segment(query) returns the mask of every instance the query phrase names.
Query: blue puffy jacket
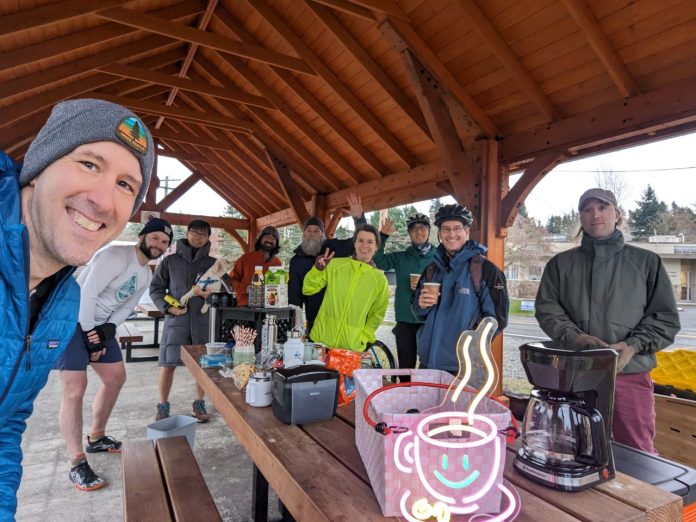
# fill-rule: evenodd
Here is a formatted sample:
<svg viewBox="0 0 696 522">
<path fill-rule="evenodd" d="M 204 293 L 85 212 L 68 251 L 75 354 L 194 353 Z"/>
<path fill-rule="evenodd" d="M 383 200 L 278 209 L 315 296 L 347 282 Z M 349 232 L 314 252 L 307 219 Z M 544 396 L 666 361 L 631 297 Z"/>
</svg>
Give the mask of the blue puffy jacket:
<svg viewBox="0 0 696 522">
<path fill-rule="evenodd" d="M 21 478 L 21 438 L 26 426 L 26 420 L 32 413 L 34 399 L 45 384 L 50 371 L 73 335 L 77 324 L 79 308 L 79 287 L 71 275 L 74 269 L 69 267 L 62 271 L 59 282 L 45 302 L 33 331 L 28 332 L 29 310 L 29 258 L 27 229 L 21 222 L 21 209 L 18 180 L 19 166 L 4 154 L 0 153 L 0 396 L 0 521 L 13 521 L 16 508 L 16 494 Z"/>
<path fill-rule="evenodd" d="M 496 317 L 495 307 L 487 284 L 481 284 L 481 297 L 477 297 L 469 270 L 469 260 L 479 254 L 486 254 L 486 247 L 470 239 L 456 256 L 450 260 L 441 244 L 437 249 L 433 263 L 435 267 L 429 282 L 439 282 L 441 295 L 437 305 L 429 308 L 421 308 L 418 303 L 425 277 L 421 277 L 418 285 L 411 299 L 411 308 L 415 317 L 426 322 L 417 333 L 417 352 L 422 365 L 428 368 L 449 371 L 458 371 L 458 363 L 455 346 L 462 331 L 474 329 L 482 317 Z"/>
</svg>

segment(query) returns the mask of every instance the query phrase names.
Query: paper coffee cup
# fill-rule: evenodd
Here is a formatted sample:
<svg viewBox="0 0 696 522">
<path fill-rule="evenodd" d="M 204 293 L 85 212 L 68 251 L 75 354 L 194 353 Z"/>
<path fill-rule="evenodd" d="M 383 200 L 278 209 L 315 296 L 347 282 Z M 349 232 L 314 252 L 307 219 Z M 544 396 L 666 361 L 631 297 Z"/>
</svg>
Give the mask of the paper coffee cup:
<svg viewBox="0 0 696 522">
<path fill-rule="evenodd" d="M 411 273 L 410 276 L 410 285 L 412 289 L 415 289 L 418 283 L 420 278 L 420 274 Z"/>
<path fill-rule="evenodd" d="M 438 296 L 439 294 L 440 283 L 432 282 L 426 282 L 423 286 L 423 291 L 427 292 L 435 296 Z"/>
</svg>

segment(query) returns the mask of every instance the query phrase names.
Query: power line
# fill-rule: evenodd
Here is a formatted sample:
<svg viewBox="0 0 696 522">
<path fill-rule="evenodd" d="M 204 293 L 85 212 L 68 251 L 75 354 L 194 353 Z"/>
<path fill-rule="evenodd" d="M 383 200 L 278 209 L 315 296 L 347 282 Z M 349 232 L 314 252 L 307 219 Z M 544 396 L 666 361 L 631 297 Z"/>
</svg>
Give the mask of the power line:
<svg viewBox="0 0 696 522">
<path fill-rule="evenodd" d="M 599 174 L 612 172 L 617 173 L 650 172 L 674 171 L 679 170 L 689 170 L 696 169 L 696 166 L 688 166 L 686 167 L 660 168 L 648 169 L 619 170 L 610 169 L 583 170 L 554 170 L 554 172 L 567 173 L 593 173 L 591 174 L 599 173 Z"/>
</svg>

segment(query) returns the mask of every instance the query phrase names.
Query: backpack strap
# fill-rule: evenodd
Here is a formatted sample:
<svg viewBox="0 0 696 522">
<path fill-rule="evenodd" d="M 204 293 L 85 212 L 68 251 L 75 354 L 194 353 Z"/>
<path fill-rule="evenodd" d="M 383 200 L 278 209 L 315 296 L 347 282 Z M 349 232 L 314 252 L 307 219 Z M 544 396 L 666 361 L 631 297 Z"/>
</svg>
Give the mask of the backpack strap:
<svg viewBox="0 0 696 522">
<path fill-rule="evenodd" d="M 469 262 L 469 270 L 470 274 L 473 284 L 476 295 L 480 300 L 481 294 L 482 270 L 483 264 L 486 258 L 482 254 L 478 254 L 472 257 Z"/>
</svg>

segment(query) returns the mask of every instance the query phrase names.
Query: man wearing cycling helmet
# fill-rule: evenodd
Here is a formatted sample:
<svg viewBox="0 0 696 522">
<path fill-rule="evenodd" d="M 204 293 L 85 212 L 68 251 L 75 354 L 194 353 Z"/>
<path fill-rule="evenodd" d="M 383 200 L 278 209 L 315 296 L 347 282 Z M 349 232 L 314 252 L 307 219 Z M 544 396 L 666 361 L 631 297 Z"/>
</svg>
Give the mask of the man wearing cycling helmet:
<svg viewBox="0 0 696 522">
<path fill-rule="evenodd" d="M 421 274 L 428 265 L 433 261 L 435 250 L 429 240 L 431 225 L 429 217 L 423 214 L 417 213 L 407 218 L 407 228 L 411 241 L 411 245 L 403 251 L 384 254 L 386 240 L 396 231 L 392 221 L 387 219 L 381 229 L 381 245 L 374 257 L 374 262 L 378 268 L 385 271 L 394 270 L 396 274 L 396 284 L 395 307 L 396 325 L 392 331 L 395 335 L 399 368 L 415 368 L 417 358 L 416 337 L 422 321 L 416 318 L 411 310 L 411 297 L 416 284 L 415 277 L 412 285 L 411 274 Z"/>
<path fill-rule="evenodd" d="M 455 347 L 461 332 L 475 328 L 483 317 L 496 317 L 501 331 L 506 325 L 509 306 L 504 275 L 494 264 L 483 257 L 488 248 L 469 238 L 470 227 L 473 220 L 472 214 L 467 208 L 457 204 L 442 206 L 435 215 L 435 224 L 438 228 L 438 239 L 440 243 L 436 250 L 433 262 L 426 268 L 411 298 L 411 310 L 416 318 L 425 322 L 418 332 L 417 347 L 421 368 L 437 369 L 455 373 L 459 370 Z M 440 283 L 439 292 L 423 291 L 425 282 Z M 482 382 L 477 382 L 481 377 L 476 370 L 470 384 L 479 388 Z M 474 361 L 474 370 L 478 367 Z"/>
</svg>

